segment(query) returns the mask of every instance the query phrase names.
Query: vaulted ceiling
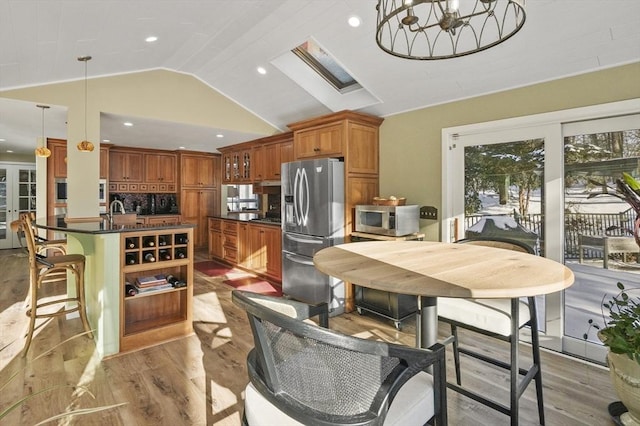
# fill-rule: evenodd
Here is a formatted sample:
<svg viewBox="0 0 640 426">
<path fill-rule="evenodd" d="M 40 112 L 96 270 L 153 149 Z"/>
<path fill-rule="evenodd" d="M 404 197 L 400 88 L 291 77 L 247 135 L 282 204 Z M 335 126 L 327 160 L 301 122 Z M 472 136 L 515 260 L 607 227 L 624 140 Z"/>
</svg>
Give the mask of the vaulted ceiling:
<svg viewBox="0 0 640 426">
<path fill-rule="evenodd" d="M 460 58 L 436 61 L 414 61 L 391 56 L 377 47 L 375 40 L 376 2 L 372 0 L 72 0 L 0 0 L 0 91 L 84 78 L 84 67 L 75 58 L 91 54 L 90 77 L 105 76 L 155 69 L 166 69 L 192 75 L 276 127 L 285 130 L 286 124 L 341 109 L 312 94 L 275 66 L 278 58 L 311 37 L 358 80 L 374 99 L 358 110 L 376 115 L 383 116 L 610 67 L 640 60 L 640 0 L 531 0 L 526 3 L 527 18 L 523 29 L 508 41 L 484 52 Z M 16 118 L 17 103 L 0 100 L 0 131 L 8 129 Z M 162 133 L 171 138 L 171 129 L 188 134 L 189 128 L 172 123 Z M 31 104 L 28 111 L 39 133 L 41 117 Z M 349 27 L 346 19 L 357 15 L 363 23 L 357 28 Z M 144 42 L 150 34 L 159 38 L 153 43 Z M 255 71 L 259 65 L 268 71 L 263 75 Z M 201 139 L 203 129 L 191 129 Z"/>
</svg>

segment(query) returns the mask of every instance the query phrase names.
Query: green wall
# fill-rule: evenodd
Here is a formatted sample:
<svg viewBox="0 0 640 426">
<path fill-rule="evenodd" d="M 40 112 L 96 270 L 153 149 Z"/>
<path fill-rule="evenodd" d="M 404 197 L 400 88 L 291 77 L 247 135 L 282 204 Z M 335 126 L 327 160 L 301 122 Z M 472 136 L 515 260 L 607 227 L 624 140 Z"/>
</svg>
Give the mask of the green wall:
<svg viewBox="0 0 640 426">
<path fill-rule="evenodd" d="M 483 96 L 435 106 L 387 117 L 380 128 L 380 192 L 382 196 L 405 196 L 410 204 L 432 205 L 441 210 L 441 130 L 445 128 L 594 105 L 631 99 L 640 98 L 640 62 L 632 64 L 566 78 Z M 421 219 L 421 231 L 426 233 L 426 240 L 439 240 L 439 223 Z"/>
</svg>

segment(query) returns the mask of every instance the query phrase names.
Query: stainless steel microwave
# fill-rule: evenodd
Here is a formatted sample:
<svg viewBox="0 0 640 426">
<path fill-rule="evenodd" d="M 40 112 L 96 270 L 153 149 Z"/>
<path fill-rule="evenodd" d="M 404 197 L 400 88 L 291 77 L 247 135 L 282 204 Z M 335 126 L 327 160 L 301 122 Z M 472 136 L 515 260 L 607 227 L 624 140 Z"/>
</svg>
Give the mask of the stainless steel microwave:
<svg viewBox="0 0 640 426">
<path fill-rule="evenodd" d="M 395 206 L 367 205 L 357 205 L 355 209 L 355 231 L 360 232 L 392 236 L 402 236 L 412 234 L 419 231 L 419 206 L 415 205 Z"/>
</svg>

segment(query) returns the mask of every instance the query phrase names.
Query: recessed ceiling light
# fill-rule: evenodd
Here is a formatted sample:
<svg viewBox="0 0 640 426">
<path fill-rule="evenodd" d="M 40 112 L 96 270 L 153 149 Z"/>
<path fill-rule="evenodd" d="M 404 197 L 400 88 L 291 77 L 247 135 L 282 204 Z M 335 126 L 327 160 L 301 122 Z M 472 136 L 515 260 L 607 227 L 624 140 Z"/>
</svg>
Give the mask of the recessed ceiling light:
<svg viewBox="0 0 640 426">
<path fill-rule="evenodd" d="M 6 140 L 7 139 L 1 138 L 0 137 L 0 142 L 5 142 Z"/>
<path fill-rule="evenodd" d="M 5 152 L 9 153 L 13 153 L 15 151 L 11 150 L 8 150 Z"/>
<path fill-rule="evenodd" d="M 124 122 L 123 125 L 128 127 L 132 127 L 133 125 L 133 123 L 129 122 Z"/>
<path fill-rule="evenodd" d="M 181 146 L 178 148 L 183 150 L 187 148 L 183 146 L 182 146 Z"/>
<path fill-rule="evenodd" d="M 145 39 L 146 42 L 150 43 L 154 42 L 158 40 L 158 37 L 154 36 L 150 36 Z"/>
<path fill-rule="evenodd" d="M 111 142 L 110 139 L 103 139 L 102 142 L 107 143 Z"/>
<path fill-rule="evenodd" d="M 257 72 L 262 75 L 265 75 L 267 72 L 265 68 L 261 66 L 257 67 Z"/>
<path fill-rule="evenodd" d="M 348 18 L 348 23 L 350 26 L 355 28 L 360 26 L 361 22 L 361 19 L 357 16 L 352 16 Z"/>
<path fill-rule="evenodd" d="M 218 138 L 222 138 L 225 136 L 222 134 L 216 134 L 216 137 Z"/>
</svg>

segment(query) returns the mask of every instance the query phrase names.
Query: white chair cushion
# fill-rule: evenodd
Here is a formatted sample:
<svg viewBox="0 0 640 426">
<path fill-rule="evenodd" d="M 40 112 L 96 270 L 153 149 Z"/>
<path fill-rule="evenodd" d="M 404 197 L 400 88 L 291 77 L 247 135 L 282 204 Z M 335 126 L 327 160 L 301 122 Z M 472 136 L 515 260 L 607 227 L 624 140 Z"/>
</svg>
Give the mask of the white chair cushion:
<svg viewBox="0 0 640 426">
<path fill-rule="evenodd" d="M 438 298 L 437 305 L 438 316 L 442 318 L 454 321 L 505 336 L 511 336 L 511 303 L 510 299 L 472 299 L 450 298 Z M 521 300 L 519 308 L 519 328 L 529 321 L 530 315 L 527 303 Z"/>
<path fill-rule="evenodd" d="M 389 409 L 384 424 L 386 426 L 423 426 L 434 414 L 434 393 L 432 376 L 424 372 L 420 372 L 407 381 L 399 391 Z M 273 405 L 257 391 L 257 390 L 250 382 L 245 389 L 245 413 L 247 421 L 250 426 L 271 426 L 275 425 L 288 426 L 304 426 L 303 424 L 293 419 Z"/>
</svg>

